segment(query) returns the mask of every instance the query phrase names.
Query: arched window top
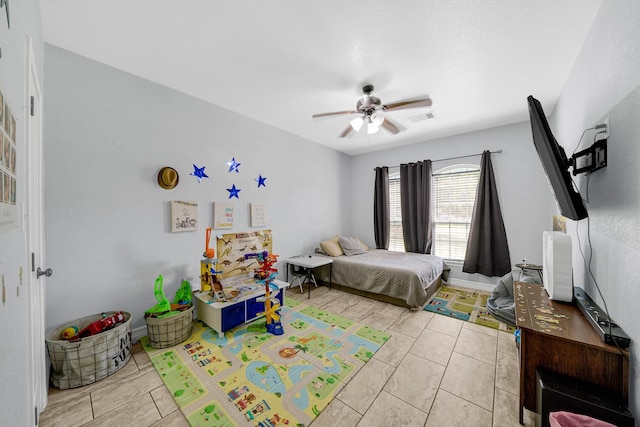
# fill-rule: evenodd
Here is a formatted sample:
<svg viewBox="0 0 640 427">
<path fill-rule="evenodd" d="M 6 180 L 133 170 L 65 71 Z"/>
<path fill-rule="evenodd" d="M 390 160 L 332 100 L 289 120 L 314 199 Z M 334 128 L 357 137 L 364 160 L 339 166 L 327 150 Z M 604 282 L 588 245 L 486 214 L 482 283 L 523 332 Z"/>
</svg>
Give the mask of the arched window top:
<svg viewBox="0 0 640 427">
<path fill-rule="evenodd" d="M 479 171 L 480 168 L 479 165 L 469 164 L 457 164 L 453 165 L 449 165 L 435 171 L 432 175 L 439 175 L 450 174 Z"/>
</svg>

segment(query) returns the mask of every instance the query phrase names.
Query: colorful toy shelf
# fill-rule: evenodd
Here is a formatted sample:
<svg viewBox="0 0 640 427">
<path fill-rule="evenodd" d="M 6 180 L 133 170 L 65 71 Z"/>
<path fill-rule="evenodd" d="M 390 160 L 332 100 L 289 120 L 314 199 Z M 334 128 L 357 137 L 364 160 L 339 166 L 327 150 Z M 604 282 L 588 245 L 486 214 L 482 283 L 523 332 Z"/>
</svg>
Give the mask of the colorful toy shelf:
<svg viewBox="0 0 640 427">
<path fill-rule="evenodd" d="M 216 331 L 222 339 L 224 332 L 234 327 L 262 316 L 265 308 L 264 300 L 258 300 L 266 294 L 265 286 L 252 278 L 247 277 L 243 279 L 236 279 L 230 282 L 223 283 L 225 293 L 229 298 L 228 302 L 211 301 L 211 293 L 198 293 L 194 294 L 199 319 Z M 271 297 L 277 299 L 282 307 L 284 303 L 284 290 L 290 285 L 286 282 L 276 279 L 271 282 L 272 288 Z"/>
</svg>

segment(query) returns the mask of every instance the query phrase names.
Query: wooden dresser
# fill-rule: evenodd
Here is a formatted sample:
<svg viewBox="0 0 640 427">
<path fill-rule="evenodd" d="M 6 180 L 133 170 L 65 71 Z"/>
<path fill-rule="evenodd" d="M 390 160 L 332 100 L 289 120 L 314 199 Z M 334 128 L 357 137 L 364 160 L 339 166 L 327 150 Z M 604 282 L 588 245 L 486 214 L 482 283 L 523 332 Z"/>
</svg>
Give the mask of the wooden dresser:
<svg viewBox="0 0 640 427">
<path fill-rule="evenodd" d="M 551 301 L 543 287 L 537 284 L 514 282 L 514 294 L 517 326 L 520 330 L 520 346 L 519 350 L 520 372 L 519 421 L 523 424 L 523 408 L 536 411 L 536 368 L 542 367 L 552 371 L 588 381 L 601 386 L 605 389 L 620 394 L 626 403 L 628 399 L 629 375 L 628 352 L 604 343 L 575 304 Z"/>
</svg>

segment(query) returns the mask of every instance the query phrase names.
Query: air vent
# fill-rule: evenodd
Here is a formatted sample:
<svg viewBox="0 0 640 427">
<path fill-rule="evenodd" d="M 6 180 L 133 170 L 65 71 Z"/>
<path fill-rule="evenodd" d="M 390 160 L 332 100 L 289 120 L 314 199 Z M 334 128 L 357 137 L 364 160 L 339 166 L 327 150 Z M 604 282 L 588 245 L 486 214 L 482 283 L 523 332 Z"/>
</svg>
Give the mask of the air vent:
<svg viewBox="0 0 640 427">
<path fill-rule="evenodd" d="M 417 115 L 408 117 L 413 122 L 417 122 L 432 119 L 435 117 L 433 113 L 434 112 L 426 112 L 428 113 L 424 113 Z"/>
</svg>

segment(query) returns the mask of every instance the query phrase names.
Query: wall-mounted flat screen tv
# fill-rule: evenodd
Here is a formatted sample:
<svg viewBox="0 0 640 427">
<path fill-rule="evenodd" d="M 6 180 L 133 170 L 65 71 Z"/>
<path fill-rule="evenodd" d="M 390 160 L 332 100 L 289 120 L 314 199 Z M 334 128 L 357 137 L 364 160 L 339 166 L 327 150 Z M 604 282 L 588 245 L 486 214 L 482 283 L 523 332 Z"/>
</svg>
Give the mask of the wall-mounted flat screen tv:
<svg viewBox="0 0 640 427">
<path fill-rule="evenodd" d="M 529 95 L 528 102 L 533 140 L 536 149 L 561 213 L 564 216 L 573 220 L 581 220 L 588 216 L 587 211 L 580 194 L 574 187 L 569 170 L 570 163 L 567 158 L 564 149 L 557 142 L 551 131 L 546 117 L 539 101 Z"/>
</svg>

